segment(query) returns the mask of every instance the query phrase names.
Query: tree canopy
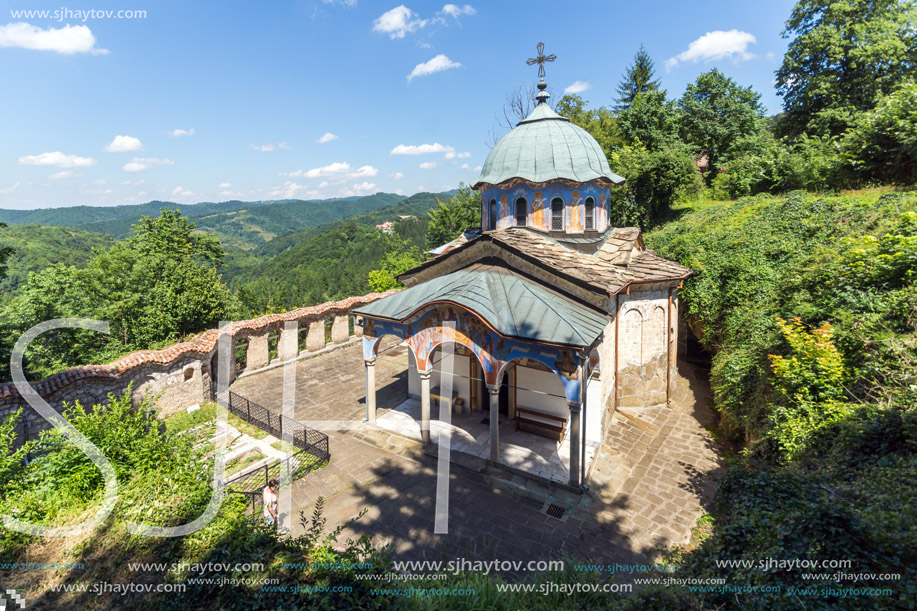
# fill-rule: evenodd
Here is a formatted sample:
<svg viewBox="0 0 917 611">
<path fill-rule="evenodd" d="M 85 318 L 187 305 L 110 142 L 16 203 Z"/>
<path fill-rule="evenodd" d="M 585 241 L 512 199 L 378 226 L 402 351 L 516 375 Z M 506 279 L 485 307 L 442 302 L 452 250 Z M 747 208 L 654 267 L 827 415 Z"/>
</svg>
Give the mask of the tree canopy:
<svg viewBox="0 0 917 611">
<path fill-rule="evenodd" d="M 763 108 L 760 103 L 760 95 L 750 87 L 742 87 L 717 69 L 713 69 L 700 75 L 695 82 L 688 85 L 678 105 L 683 113 L 681 120 L 681 134 L 684 141 L 692 146 L 698 154 L 705 154 L 709 157 L 710 170 L 713 175 L 721 166 L 721 160 L 736 149 L 739 144 L 763 130 Z"/>
<path fill-rule="evenodd" d="M 464 183 L 460 183 L 457 193 L 446 202 L 443 202 L 437 198 L 437 207 L 432 209 L 428 213 L 428 225 L 426 239 L 426 245 L 428 249 L 434 249 L 455 239 L 466 229 L 481 226 L 481 202 L 479 194 Z"/>
<path fill-rule="evenodd" d="M 634 57 L 633 63 L 627 67 L 617 89 L 618 94 L 616 110 L 620 111 L 629 108 L 640 94 L 659 90 L 660 80 L 654 79 L 655 71 L 654 62 L 642 44 Z"/>
<path fill-rule="evenodd" d="M 781 66 L 776 72 L 778 93 L 783 96 L 786 117 L 781 124 L 787 135 L 798 135 L 804 132 L 821 136 L 836 136 L 852 125 L 858 113 L 872 109 L 880 96 L 890 94 L 901 82 L 917 78 L 917 6 L 913 0 L 851 0 L 843 3 L 830 0 L 798 0 L 787 22 L 782 36 L 791 40 Z"/>
</svg>

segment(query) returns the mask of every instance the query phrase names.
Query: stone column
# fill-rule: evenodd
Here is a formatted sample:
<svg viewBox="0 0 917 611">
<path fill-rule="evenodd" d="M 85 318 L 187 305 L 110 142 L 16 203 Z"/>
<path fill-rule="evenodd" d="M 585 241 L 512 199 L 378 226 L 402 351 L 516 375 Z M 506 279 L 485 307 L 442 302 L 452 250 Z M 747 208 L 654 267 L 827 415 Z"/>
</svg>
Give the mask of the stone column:
<svg viewBox="0 0 917 611">
<path fill-rule="evenodd" d="M 431 383 L 432 369 L 428 371 L 419 371 L 421 386 L 421 433 L 423 444 L 426 445 L 430 443 L 430 421 Z"/>
<path fill-rule="evenodd" d="M 333 317 L 333 321 L 331 329 L 331 340 L 333 344 L 338 344 L 347 342 L 349 338 L 349 320 L 346 314 L 342 316 L 337 315 Z"/>
<path fill-rule="evenodd" d="M 363 326 L 362 326 L 364 319 L 358 316 L 354 316 L 354 335 L 357 337 L 362 337 L 364 333 L 363 332 Z"/>
<path fill-rule="evenodd" d="M 306 343 L 306 349 L 310 352 L 314 352 L 323 349 L 325 346 L 325 332 L 324 319 L 320 319 L 310 323 Z"/>
<path fill-rule="evenodd" d="M 578 488 L 580 485 L 580 458 L 581 451 L 580 447 L 581 439 L 581 414 L 582 404 L 578 401 L 568 401 L 568 405 L 570 414 L 569 422 L 570 424 L 568 437 L 570 442 L 569 471 L 569 485 Z"/>
<path fill-rule="evenodd" d="M 262 333 L 264 334 L 249 337 L 248 344 L 246 362 L 246 369 L 253 370 L 266 366 L 269 362 L 269 357 L 268 332 Z"/>
<path fill-rule="evenodd" d="M 281 359 L 285 361 L 296 358 L 298 354 L 298 325 L 287 322 L 281 329 L 278 341 L 278 352 Z"/>
<path fill-rule="evenodd" d="M 366 416 L 365 420 L 371 423 L 376 423 L 376 396 L 375 373 L 375 359 L 370 360 L 365 360 L 365 383 L 366 393 L 365 397 L 366 405 Z"/>
<path fill-rule="evenodd" d="M 500 456 L 499 435 L 499 401 L 500 385 L 495 386 L 487 385 L 490 401 L 489 411 L 490 433 L 490 460 L 494 463 L 499 463 Z"/>
</svg>

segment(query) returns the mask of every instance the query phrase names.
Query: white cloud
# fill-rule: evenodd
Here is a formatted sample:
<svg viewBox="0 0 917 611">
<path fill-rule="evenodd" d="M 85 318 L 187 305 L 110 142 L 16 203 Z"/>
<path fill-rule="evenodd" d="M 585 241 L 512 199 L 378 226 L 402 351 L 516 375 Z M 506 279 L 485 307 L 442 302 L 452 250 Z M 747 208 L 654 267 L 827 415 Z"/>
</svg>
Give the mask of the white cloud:
<svg viewBox="0 0 917 611">
<path fill-rule="evenodd" d="M 50 179 L 57 180 L 79 176 L 81 175 L 69 170 L 64 170 L 66 171 L 61 171 L 53 174 L 49 176 Z"/>
<path fill-rule="evenodd" d="M 65 154 L 59 151 L 55 151 L 36 155 L 21 156 L 18 160 L 19 165 L 52 166 L 64 168 L 85 167 L 89 167 L 98 163 L 97 160 L 91 158 Z"/>
<path fill-rule="evenodd" d="M 171 197 L 176 198 L 190 198 L 195 196 L 195 194 L 189 190 L 185 190 L 183 187 L 179 186 L 174 188 L 171 194 Z"/>
<path fill-rule="evenodd" d="M 146 158 L 134 158 L 123 166 L 123 170 L 127 172 L 138 172 L 154 166 L 171 165 L 175 163 L 168 159 Z"/>
<path fill-rule="evenodd" d="M 376 189 L 376 185 L 374 183 L 366 182 L 355 184 L 353 184 L 351 188 L 342 190 L 341 194 L 346 197 L 374 193 Z"/>
<path fill-rule="evenodd" d="M 472 15 L 476 14 L 476 10 L 470 5 L 466 4 L 461 7 L 451 3 L 443 6 L 441 13 L 448 15 L 457 19 L 460 15 Z"/>
<path fill-rule="evenodd" d="M 322 144 L 335 140 L 339 139 L 338 136 L 330 132 L 326 132 L 326 133 L 316 140 L 316 142 Z"/>
<path fill-rule="evenodd" d="M 443 54 L 439 54 L 427 62 L 416 65 L 407 78 L 409 82 L 414 78 L 420 76 L 424 76 L 449 69 L 461 67 L 461 64 L 453 61 Z"/>
<path fill-rule="evenodd" d="M 589 89 L 591 85 L 587 82 L 578 80 L 573 83 L 567 87 L 563 90 L 564 95 L 571 94 L 578 94 L 583 92 Z"/>
<path fill-rule="evenodd" d="M 195 131 L 194 127 L 189 129 L 175 129 L 167 132 L 169 136 L 177 138 L 178 137 L 194 135 Z"/>
<path fill-rule="evenodd" d="M 399 144 L 390 151 L 390 155 L 418 155 L 436 153 L 450 153 L 454 152 L 454 147 L 435 142 L 432 144 L 410 145 Z"/>
<path fill-rule="evenodd" d="M 148 193 L 145 191 L 139 191 L 137 195 L 139 197 L 145 196 Z"/>
<path fill-rule="evenodd" d="M 225 189 L 228 188 L 232 186 L 231 183 L 227 182 L 223 182 L 223 183 L 218 184 L 219 188 Z"/>
<path fill-rule="evenodd" d="M 268 143 L 264 145 L 256 145 L 250 144 L 249 146 L 254 150 L 262 152 L 271 152 L 277 149 L 289 149 L 290 147 L 285 141 L 280 141 L 276 143 Z"/>
<path fill-rule="evenodd" d="M 480 171 L 482 168 L 482 166 L 478 165 L 473 168 L 474 171 Z"/>
<path fill-rule="evenodd" d="M 466 163 L 465 163 L 460 166 L 460 169 L 465 170 L 470 170 L 472 169 L 470 165 Z"/>
<path fill-rule="evenodd" d="M 284 199 L 293 199 L 299 191 L 308 188 L 305 184 L 300 185 L 292 181 L 289 181 L 269 192 L 269 195 L 273 197 L 278 197 Z"/>
<path fill-rule="evenodd" d="M 468 152 L 455 153 L 454 151 L 450 151 L 445 154 L 445 159 L 466 158 L 470 158 L 472 153 Z"/>
<path fill-rule="evenodd" d="M 112 142 L 105 146 L 103 150 L 107 152 L 112 152 L 116 153 L 123 152 L 132 152 L 144 149 L 140 140 L 131 136 L 117 135 Z"/>
<path fill-rule="evenodd" d="M 279 174 L 282 176 L 293 178 L 326 179 L 332 184 L 340 184 L 345 182 L 362 178 L 372 177 L 378 174 L 378 168 L 368 165 L 362 166 L 358 168 L 353 168 L 349 163 L 343 162 L 337 162 L 324 166 L 307 170 L 299 170 L 292 172 Z"/>
<path fill-rule="evenodd" d="M 407 33 L 412 32 L 427 25 L 428 20 L 420 19 L 418 15 L 403 5 L 401 5 L 384 13 L 374 21 L 373 31 L 389 35 L 391 39 L 399 39 L 404 38 Z"/>
<path fill-rule="evenodd" d="M 322 0 L 324 4 L 328 4 L 345 6 L 349 8 L 353 8 L 357 4 L 357 0 Z"/>
<path fill-rule="evenodd" d="M 430 162 L 426 162 L 420 163 L 418 167 L 425 170 L 434 169 L 438 167 L 439 163 L 434 161 L 428 161 Z"/>
<path fill-rule="evenodd" d="M 95 47 L 96 39 L 89 28 L 85 25 L 73 26 L 68 24 L 58 29 L 45 29 L 23 22 L 18 22 L 0 26 L 0 47 L 14 47 L 27 49 L 52 51 L 63 54 L 87 53 L 98 54 L 107 54 L 108 50 Z"/>
<path fill-rule="evenodd" d="M 755 56 L 747 51 L 748 45 L 757 43 L 755 36 L 749 33 L 734 29 L 729 31 L 715 31 L 707 33 L 691 43 L 687 50 L 666 61 L 666 69 L 670 70 L 680 62 L 690 61 L 695 62 L 702 60 L 707 62 L 719 59 L 730 58 L 736 61 L 751 59 Z"/>
<path fill-rule="evenodd" d="M 404 173 L 400 172 L 396 172 L 391 174 L 388 176 L 394 180 L 399 180 L 403 178 L 404 177 Z"/>
<path fill-rule="evenodd" d="M 11 186 L 0 189 L 0 194 L 7 195 L 11 194 L 13 192 L 20 186 L 20 182 L 17 181 L 16 183 Z"/>
<path fill-rule="evenodd" d="M 97 186 L 101 186 L 106 184 L 108 180 L 102 179 L 96 179 L 98 180 L 93 180 L 91 184 Z"/>
</svg>

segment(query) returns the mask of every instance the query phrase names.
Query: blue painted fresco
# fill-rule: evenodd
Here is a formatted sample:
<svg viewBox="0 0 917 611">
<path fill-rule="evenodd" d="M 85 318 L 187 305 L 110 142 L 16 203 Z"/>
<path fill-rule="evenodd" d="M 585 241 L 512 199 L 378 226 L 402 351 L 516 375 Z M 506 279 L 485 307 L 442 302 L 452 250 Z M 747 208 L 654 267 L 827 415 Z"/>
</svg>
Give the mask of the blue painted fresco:
<svg viewBox="0 0 917 611">
<path fill-rule="evenodd" d="M 583 183 L 575 187 L 570 187 L 558 181 L 537 188 L 524 184 L 520 184 L 508 189 L 492 187 L 482 192 L 483 219 L 487 230 L 494 229 L 490 224 L 490 201 L 494 201 L 496 205 L 497 229 L 503 229 L 516 226 L 515 215 L 515 203 L 521 196 L 526 202 L 526 226 L 549 232 L 551 224 L 551 203 L 556 197 L 564 201 L 564 231 L 568 233 L 583 233 L 585 229 L 585 201 L 592 196 L 595 208 L 595 229 L 602 232 L 609 226 L 610 210 L 610 190 L 592 183 Z"/>
<path fill-rule="evenodd" d="M 508 364 L 519 358 L 526 358 L 538 361 L 553 371 L 559 377 L 569 401 L 578 401 L 580 394 L 580 381 L 577 368 L 577 354 L 573 350 L 510 339 L 502 337 L 481 321 L 477 315 L 456 305 L 444 304 L 435 304 L 424 308 L 411 317 L 400 323 L 364 317 L 364 359 L 369 360 L 375 358 L 382 335 L 392 334 L 405 340 L 411 348 L 419 371 L 428 371 L 432 366 L 430 358 L 436 348 L 444 342 L 452 341 L 470 349 L 482 366 L 486 383 L 493 386 L 498 384 Z"/>
</svg>

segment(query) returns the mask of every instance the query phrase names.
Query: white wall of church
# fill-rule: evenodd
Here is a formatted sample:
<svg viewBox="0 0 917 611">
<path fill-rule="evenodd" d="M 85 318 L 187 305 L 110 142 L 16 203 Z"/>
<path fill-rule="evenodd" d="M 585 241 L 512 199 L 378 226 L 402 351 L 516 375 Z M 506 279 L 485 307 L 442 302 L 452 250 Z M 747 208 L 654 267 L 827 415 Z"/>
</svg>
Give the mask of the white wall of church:
<svg viewBox="0 0 917 611">
<path fill-rule="evenodd" d="M 569 411 L 561 382 L 554 372 L 516 365 L 516 384 L 517 388 L 516 403 L 518 407 L 529 408 L 569 419 Z"/>
<path fill-rule="evenodd" d="M 453 354 L 453 375 L 452 386 L 453 392 L 458 392 L 466 406 L 470 405 L 470 379 L 471 368 L 470 361 L 472 357 Z M 421 391 L 419 374 L 416 367 L 416 361 L 413 352 L 409 352 L 408 383 L 408 393 L 410 397 L 419 399 Z M 443 354 L 441 349 L 437 349 L 433 356 L 433 372 L 431 376 L 431 390 L 441 388 L 441 375 Z"/>
<path fill-rule="evenodd" d="M 587 383 L 586 393 L 585 417 L 584 422 L 586 438 L 587 443 L 592 443 L 597 444 L 601 442 L 603 437 L 602 424 L 602 410 L 603 406 L 602 395 L 602 388 L 599 380 L 592 380 Z"/>
</svg>

